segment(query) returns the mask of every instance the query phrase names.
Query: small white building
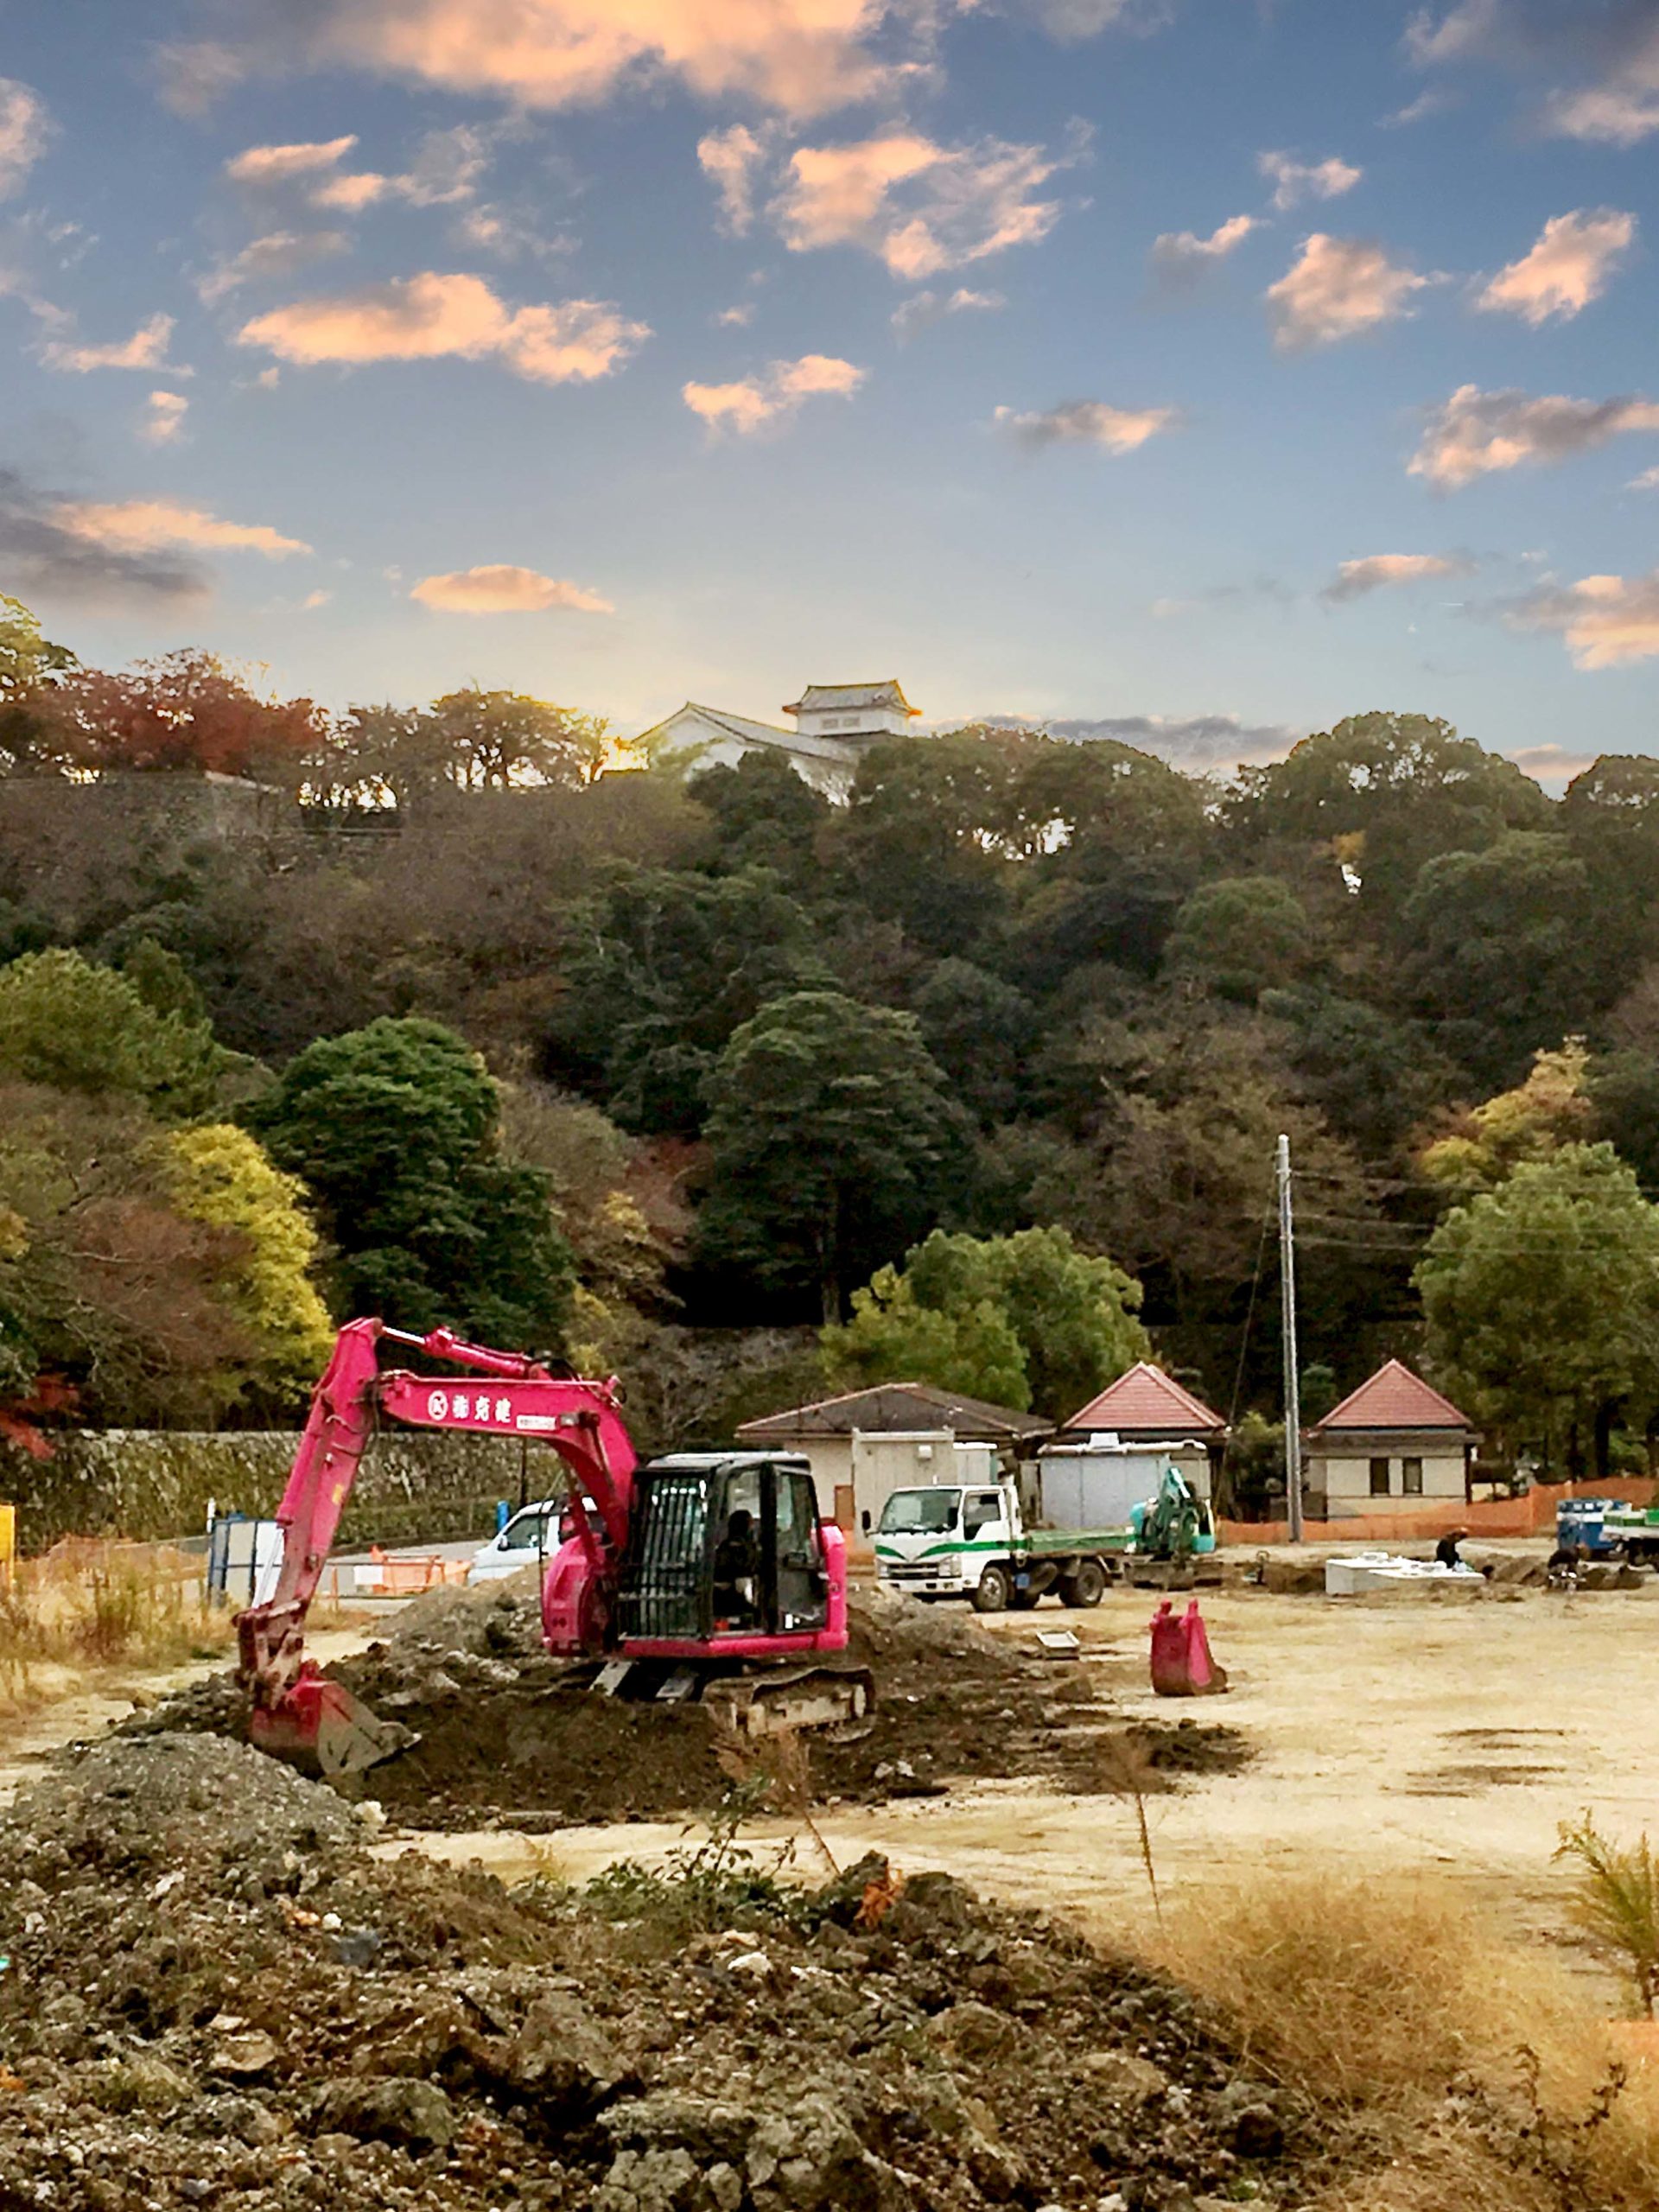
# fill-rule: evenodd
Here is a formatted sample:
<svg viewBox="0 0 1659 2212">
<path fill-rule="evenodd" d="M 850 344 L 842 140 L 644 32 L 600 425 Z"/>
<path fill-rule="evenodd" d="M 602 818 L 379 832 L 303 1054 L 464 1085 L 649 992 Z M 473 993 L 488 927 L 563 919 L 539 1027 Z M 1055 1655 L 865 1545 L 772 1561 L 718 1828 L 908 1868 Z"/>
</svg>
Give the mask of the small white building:
<svg viewBox="0 0 1659 2212">
<path fill-rule="evenodd" d="M 1304 1445 L 1305 1487 L 1309 1516 L 1329 1520 L 1398 1517 L 1460 1507 L 1467 1499 L 1468 1467 L 1478 1439 L 1461 1411 L 1398 1360 L 1393 1358 L 1305 1433 Z"/>
<path fill-rule="evenodd" d="M 737 1440 L 747 1450 L 778 1448 L 804 1455 L 811 1466 L 820 1511 L 840 1524 L 855 1555 L 870 1552 L 874 1529 L 893 1490 L 942 1484 L 994 1482 L 1014 1468 L 1049 1432 L 1050 1424 L 1039 1418 L 917 1382 L 880 1384 L 750 1421 L 737 1428 Z"/>
<path fill-rule="evenodd" d="M 1059 1525 L 1115 1525 L 1133 1504 L 1155 1493 L 1166 1462 L 1183 1475 L 1198 1497 L 1208 1502 L 1213 1496 L 1229 1428 L 1224 1418 L 1165 1370 L 1145 1361 L 1137 1363 L 1070 1418 L 1040 1453 L 1043 1508 Z M 1072 1513 L 1090 1516 L 1068 1522 L 1062 1516 Z"/>
<path fill-rule="evenodd" d="M 749 753 L 769 753 L 784 758 L 808 784 L 833 799 L 845 798 L 863 751 L 881 739 L 903 734 L 921 710 L 910 707 L 896 678 L 873 683 L 808 686 L 798 701 L 779 710 L 793 719 L 794 728 L 775 725 L 690 701 L 644 734 L 640 741 L 658 757 L 686 754 L 698 768 L 734 765 Z"/>
</svg>

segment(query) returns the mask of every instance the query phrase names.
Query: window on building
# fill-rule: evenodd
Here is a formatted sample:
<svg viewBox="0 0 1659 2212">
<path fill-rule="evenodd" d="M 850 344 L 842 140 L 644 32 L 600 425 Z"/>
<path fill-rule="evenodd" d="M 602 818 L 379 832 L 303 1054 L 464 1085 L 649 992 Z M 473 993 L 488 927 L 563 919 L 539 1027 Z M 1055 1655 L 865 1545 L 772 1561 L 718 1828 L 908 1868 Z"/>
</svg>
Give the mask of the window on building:
<svg viewBox="0 0 1659 2212">
<path fill-rule="evenodd" d="M 1402 1459 L 1402 1494 L 1408 1496 L 1421 1496 L 1423 1492 L 1423 1461 L 1420 1456 Z"/>
<path fill-rule="evenodd" d="M 1374 1497 L 1388 1497 L 1390 1493 L 1390 1460 L 1385 1457 L 1376 1457 L 1370 1460 L 1370 1494 Z"/>
</svg>

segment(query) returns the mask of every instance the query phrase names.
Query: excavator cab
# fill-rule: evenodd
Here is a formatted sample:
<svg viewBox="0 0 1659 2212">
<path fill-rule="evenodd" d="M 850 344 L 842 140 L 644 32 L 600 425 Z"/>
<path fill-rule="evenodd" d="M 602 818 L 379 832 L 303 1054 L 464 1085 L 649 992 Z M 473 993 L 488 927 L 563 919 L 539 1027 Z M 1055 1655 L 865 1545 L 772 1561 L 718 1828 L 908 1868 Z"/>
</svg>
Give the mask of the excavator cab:
<svg viewBox="0 0 1659 2212">
<path fill-rule="evenodd" d="M 711 1654 L 725 1648 L 747 1652 L 763 1638 L 766 1648 L 786 1650 L 794 1639 L 810 1646 L 830 1625 L 830 1571 L 811 1475 L 805 1459 L 749 1453 L 676 1454 L 637 1471 L 628 1546 L 621 1563 L 613 1619 L 620 1649 L 635 1656 L 669 1656 L 691 1643 Z"/>
</svg>

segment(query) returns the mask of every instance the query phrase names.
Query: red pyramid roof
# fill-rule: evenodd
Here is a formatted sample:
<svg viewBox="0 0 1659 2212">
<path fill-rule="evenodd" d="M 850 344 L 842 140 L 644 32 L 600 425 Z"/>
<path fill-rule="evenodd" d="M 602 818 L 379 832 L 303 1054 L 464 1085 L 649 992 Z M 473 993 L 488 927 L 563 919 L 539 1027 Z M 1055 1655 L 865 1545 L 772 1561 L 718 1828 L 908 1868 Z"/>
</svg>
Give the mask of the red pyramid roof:
<svg viewBox="0 0 1659 2212">
<path fill-rule="evenodd" d="M 1471 1425 L 1458 1408 L 1397 1359 L 1391 1359 L 1315 1425 L 1315 1433 L 1333 1430 L 1467 1429 Z"/>
<path fill-rule="evenodd" d="M 1134 1366 L 1072 1416 L 1065 1427 L 1133 1433 L 1151 1431 L 1169 1438 L 1206 1431 L 1222 1432 L 1227 1427 L 1223 1418 L 1156 1365 L 1143 1361 Z"/>
</svg>

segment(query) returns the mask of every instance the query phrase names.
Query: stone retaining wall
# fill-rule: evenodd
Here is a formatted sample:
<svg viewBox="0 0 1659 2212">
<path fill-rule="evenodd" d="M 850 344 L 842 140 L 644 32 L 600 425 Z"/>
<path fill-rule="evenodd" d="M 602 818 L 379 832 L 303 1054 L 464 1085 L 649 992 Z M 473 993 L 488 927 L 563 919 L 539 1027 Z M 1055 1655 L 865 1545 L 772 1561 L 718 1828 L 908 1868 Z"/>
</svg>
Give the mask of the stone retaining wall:
<svg viewBox="0 0 1659 2212">
<path fill-rule="evenodd" d="M 269 1516 L 281 1497 L 298 1440 L 294 1432 L 178 1433 L 118 1430 L 71 1433 L 56 1438 L 52 1459 L 38 1462 L 13 1447 L 0 1447 L 0 1497 L 17 1507 L 17 1551 L 26 1556 L 43 1550 L 65 1535 L 104 1534 L 149 1541 L 201 1530 L 210 1499 L 222 1510 Z M 522 1468 L 532 1495 L 559 1494 L 561 1465 L 550 1453 L 505 1438 L 396 1433 L 378 1437 L 364 1461 L 340 1537 L 345 1544 L 488 1535 L 493 1500 L 518 1501 Z"/>
</svg>

